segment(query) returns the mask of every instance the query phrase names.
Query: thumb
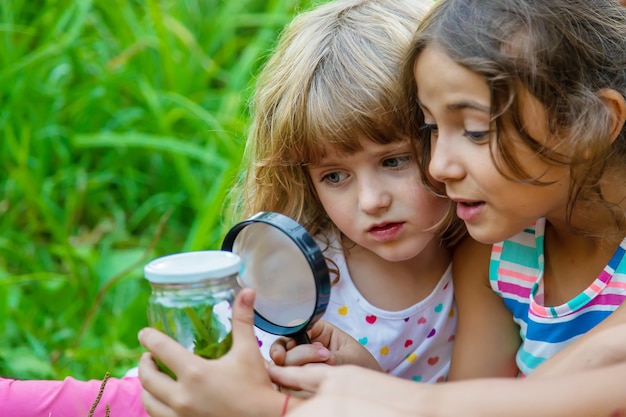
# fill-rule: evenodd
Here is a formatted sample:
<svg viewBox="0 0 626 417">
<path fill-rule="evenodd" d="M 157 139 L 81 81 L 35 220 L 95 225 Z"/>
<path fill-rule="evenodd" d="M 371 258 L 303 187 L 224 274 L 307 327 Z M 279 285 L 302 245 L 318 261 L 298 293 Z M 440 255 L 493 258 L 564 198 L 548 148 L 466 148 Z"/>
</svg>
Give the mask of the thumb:
<svg viewBox="0 0 626 417">
<path fill-rule="evenodd" d="M 258 344 L 256 336 L 254 332 L 254 306 L 255 293 L 253 289 L 245 288 L 240 291 L 235 300 L 232 311 L 232 323 L 233 345 L 233 349 L 244 350 L 252 349 L 251 345 L 258 350 Z"/>
</svg>

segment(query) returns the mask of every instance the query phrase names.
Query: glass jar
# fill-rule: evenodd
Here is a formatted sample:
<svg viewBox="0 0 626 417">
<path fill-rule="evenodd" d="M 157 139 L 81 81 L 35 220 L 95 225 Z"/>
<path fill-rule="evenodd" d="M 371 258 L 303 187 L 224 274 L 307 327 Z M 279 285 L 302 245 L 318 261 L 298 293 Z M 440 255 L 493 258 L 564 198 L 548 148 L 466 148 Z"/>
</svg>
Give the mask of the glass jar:
<svg viewBox="0 0 626 417">
<path fill-rule="evenodd" d="M 239 256 L 231 252 L 214 250 L 179 253 L 158 258 L 147 264 L 144 269 L 145 278 L 150 282 L 152 291 L 149 299 L 148 310 L 148 319 L 151 326 L 167 334 L 195 354 L 210 359 L 218 358 L 228 352 L 232 344 L 231 325 L 231 308 L 235 297 L 240 287 L 237 280 L 241 265 Z M 164 371 L 172 374 L 160 365 Z"/>
</svg>

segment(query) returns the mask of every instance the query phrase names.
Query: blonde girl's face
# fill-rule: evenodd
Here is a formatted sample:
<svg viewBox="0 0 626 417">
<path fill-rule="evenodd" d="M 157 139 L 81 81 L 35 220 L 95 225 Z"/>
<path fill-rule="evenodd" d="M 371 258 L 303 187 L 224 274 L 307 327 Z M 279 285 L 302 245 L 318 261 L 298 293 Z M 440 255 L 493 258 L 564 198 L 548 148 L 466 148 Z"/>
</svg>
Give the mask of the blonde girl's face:
<svg viewBox="0 0 626 417">
<path fill-rule="evenodd" d="M 389 144 L 377 144 L 367 139 L 361 139 L 362 150 L 352 154 L 329 154 L 317 163 L 308 166 L 309 173 L 320 201 L 331 220 L 349 240 L 389 261 L 409 260 L 420 254 L 435 237 L 433 232 L 425 231 L 437 224 L 445 215 L 447 203 L 444 199 L 434 197 L 421 185 L 417 164 L 413 157 L 412 146 L 408 140 Z"/>
<path fill-rule="evenodd" d="M 513 148 L 515 155 L 530 175 L 539 177 L 542 182 L 552 182 L 547 186 L 528 184 L 508 179 L 499 172 L 491 156 L 489 142 L 497 137 L 490 122 L 490 92 L 486 81 L 479 75 L 457 64 L 442 51 L 430 45 L 419 56 L 413 69 L 418 89 L 418 99 L 424 115 L 424 128 L 430 130 L 431 151 L 430 174 L 437 180 L 445 184 L 447 195 L 457 203 L 457 214 L 465 223 L 472 237 L 484 243 L 493 243 L 507 239 L 520 232 L 540 217 L 544 216 L 553 221 L 562 221 L 565 217 L 569 181 L 568 168 L 550 165 L 541 160 L 518 139 Z M 538 140 L 546 140 L 546 119 L 543 106 L 528 93 L 524 93 L 522 101 L 523 112 L 522 117 L 531 136 Z"/>
</svg>

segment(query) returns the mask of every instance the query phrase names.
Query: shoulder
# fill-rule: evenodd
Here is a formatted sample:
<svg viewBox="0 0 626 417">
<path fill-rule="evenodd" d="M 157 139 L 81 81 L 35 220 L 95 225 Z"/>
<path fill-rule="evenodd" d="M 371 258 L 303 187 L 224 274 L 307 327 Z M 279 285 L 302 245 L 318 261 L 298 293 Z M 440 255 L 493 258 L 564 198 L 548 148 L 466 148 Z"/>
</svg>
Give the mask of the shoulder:
<svg viewBox="0 0 626 417">
<path fill-rule="evenodd" d="M 488 263 L 491 255 L 492 245 L 478 242 L 468 235 L 456 245 L 453 251 L 453 258 L 452 262 L 453 266 L 465 268 L 469 266 L 475 266 L 473 265 L 488 267 Z"/>
</svg>

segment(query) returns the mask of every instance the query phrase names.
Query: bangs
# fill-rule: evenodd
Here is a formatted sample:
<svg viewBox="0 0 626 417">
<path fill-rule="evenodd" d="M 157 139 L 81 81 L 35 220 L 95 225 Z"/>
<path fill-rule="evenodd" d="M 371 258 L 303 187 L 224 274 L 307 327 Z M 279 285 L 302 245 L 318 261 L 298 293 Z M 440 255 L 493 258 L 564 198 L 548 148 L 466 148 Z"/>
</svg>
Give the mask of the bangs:
<svg viewBox="0 0 626 417">
<path fill-rule="evenodd" d="M 394 99 L 389 97 L 375 96 L 364 86 L 360 86 L 340 80 L 331 80 L 327 79 L 321 80 L 314 79 L 307 96 L 302 102 L 304 109 L 293 112 L 301 118 L 293 120 L 293 131 L 290 138 L 284 142 L 283 158 L 291 163 L 301 164 L 316 163 L 328 153 L 352 154 L 363 149 L 359 141 L 366 139 L 378 144 L 384 144 L 402 141 L 407 139 L 399 108 L 389 103 Z"/>
</svg>

